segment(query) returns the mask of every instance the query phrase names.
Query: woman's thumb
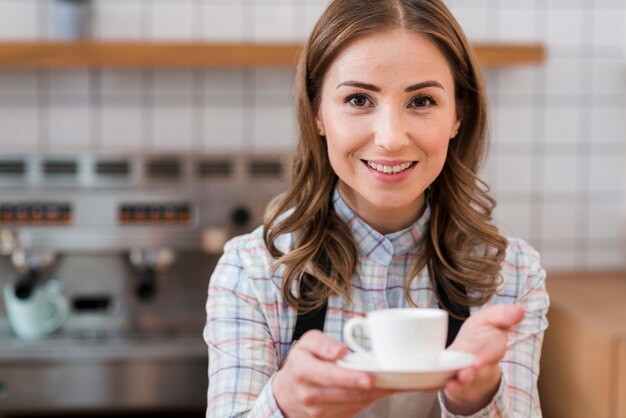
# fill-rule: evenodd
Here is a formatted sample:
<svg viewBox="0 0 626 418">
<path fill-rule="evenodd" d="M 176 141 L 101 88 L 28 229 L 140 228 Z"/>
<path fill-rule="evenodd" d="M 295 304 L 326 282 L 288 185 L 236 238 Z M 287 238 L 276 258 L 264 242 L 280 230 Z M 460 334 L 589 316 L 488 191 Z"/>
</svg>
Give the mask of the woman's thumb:
<svg viewBox="0 0 626 418">
<path fill-rule="evenodd" d="M 514 305 L 496 305 L 487 309 L 484 313 L 487 317 L 487 321 L 494 326 L 501 329 L 508 329 L 519 323 L 523 319 L 525 312 L 522 306 L 516 304 Z"/>
</svg>

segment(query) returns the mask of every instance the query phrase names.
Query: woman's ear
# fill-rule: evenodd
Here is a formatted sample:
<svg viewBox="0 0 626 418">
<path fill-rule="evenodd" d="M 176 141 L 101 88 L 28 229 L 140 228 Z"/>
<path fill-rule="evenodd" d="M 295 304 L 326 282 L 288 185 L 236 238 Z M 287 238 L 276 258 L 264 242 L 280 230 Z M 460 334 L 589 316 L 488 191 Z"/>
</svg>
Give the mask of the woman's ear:
<svg viewBox="0 0 626 418">
<path fill-rule="evenodd" d="M 461 120 L 459 119 L 457 119 L 452 128 L 450 135 L 450 139 L 454 139 L 458 134 L 459 128 L 460 128 Z"/>
<path fill-rule="evenodd" d="M 452 127 L 451 134 L 450 138 L 452 139 L 456 137 L 460 128 L 461 122 L 462 124 L 463 114 L 463 108 L 462 103 L 458 102 L 457 100 L 456 109 L 456 120 Z"/>
<path fill-rule="evenodd" d="M 315 120 L 318 131 L 318 134 L 321 136 L 325 136 L 325 131 L 323 122 L 318 113 L 318 115 L 315 116 Z"/>
</svg>

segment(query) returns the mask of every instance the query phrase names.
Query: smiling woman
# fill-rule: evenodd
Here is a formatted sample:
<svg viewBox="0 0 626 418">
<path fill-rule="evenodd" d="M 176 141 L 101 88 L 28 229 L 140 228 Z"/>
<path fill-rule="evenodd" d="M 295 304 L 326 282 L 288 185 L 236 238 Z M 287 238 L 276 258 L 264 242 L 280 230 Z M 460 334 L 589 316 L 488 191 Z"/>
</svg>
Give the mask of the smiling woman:
<svg viewBox="0 0 626 418">
<path fill-rule="evenodd" d="M 300 140 L 295 154 L 291 187 L 270 205 L 263 227 L 230 241 L 210 281 L 205 336 L 209 349 L 209 387 L 207 416 L 367 417 L 494 416 L 541 416 L 536 384 L 548 301 L 538 254 L 521 240 L 504 238 L 490 221 L 495 202 L 489 195 L 487 185 L 476 175 L 487 146 L 485 90 L 474 54 L 455 19 L 440 0 L 334 0 L 319 20 L 305 45 L 297 71 L 296 88 Z M 431 388 L 439 393 L 406 392 L 406 386 L 381 385 L 370 371 L 377 367 L 340 367 L 351 364 L 342 329 L 347 320 L 382 308 L 443 308 L 450 314 L 448 348 L 475 357 L 474 364 L 457 370 L 444 384 Z M 436 364 L 424 364 L 422 371 L 450 366 L 442 355 Z"/>
</svg>

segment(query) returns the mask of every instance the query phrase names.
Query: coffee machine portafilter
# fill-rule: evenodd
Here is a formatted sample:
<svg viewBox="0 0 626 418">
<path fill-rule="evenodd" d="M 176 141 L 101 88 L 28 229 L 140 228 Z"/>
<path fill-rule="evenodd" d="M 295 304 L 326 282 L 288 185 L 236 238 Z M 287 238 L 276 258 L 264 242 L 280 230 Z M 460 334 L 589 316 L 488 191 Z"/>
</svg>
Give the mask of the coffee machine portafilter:
<svg viewBox="0 0 626 418">
<path fill-rule="evenodd" d="M 134 268 L 137 272 L 137 283 L 135 287 L 135 293 L 136 297 L 142 300 L 148 301 L 154 298 L 158 288 L 158 279 L 163 276 L 166 270 L 175 261 L 175 255 L 173 251 L 167 248 L 149 249 L 136 249 L 130 251 L 129 260 Z"/>
<path fill-rule="evenodd" d="M 55 263 L 56 257 L 55 253 L 49 250 L 32 252 L 28 251 L 21 247 L 18 235 L 14 230 L 8 229 L 2 229 L 0 232 L 0 253 L 4 256 L 9 256 L 16 271 L 16 277 L 13 281 L 13 288 L 17 299 L 28 299 L 31 295 L 35 287 L 43 280 L 47 279 L 47 272 L 49 272 Z"/>
</svg>

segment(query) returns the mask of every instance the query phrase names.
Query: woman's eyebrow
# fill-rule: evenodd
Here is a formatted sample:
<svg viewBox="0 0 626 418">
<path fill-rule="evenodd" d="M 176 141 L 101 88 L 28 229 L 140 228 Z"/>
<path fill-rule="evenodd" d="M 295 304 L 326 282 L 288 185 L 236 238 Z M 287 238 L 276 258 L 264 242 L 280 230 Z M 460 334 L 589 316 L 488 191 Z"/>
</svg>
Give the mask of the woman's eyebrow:
<svg viewBox="0 0 626 418">
<path fill-rule="evenodd" d="M 408 87 L 403 91 L 408 92 L 413 92 L 413 91 L 429 87 L 434 87 L 439 88 L 443 90 L 445 90 L 443 86 L 438 82 L 434 80 L 428 80 L 430 81 L 426 81 L 415 84 Z"/>
<path fill-rule="evenodd" d="M 380 88 L 374 85 L 367 83 L 356 81 L 346 81 L 341 83 L 336 87 L 339 88 L 343 86 L 355 87 L 376 92 L 380 92 L 381 90 Z"/>
<path fill-rule="evenodd" d="M 351 80 L 340 83 L 337 87 L 338 88 L 345 86 L 352 87 L 360 88 L 376 92 L 380 92 L 381 88 L 376 86 L 372 84 L 356 81 Z M 404 89 L 405 92 L 411 92 L 425 88 L 430 87 L 435 87 L 440 89 L 445 90 L 443 86 L 438 82 L 434 80 L 426 81 L 414 84 Z"/>
</svg>

